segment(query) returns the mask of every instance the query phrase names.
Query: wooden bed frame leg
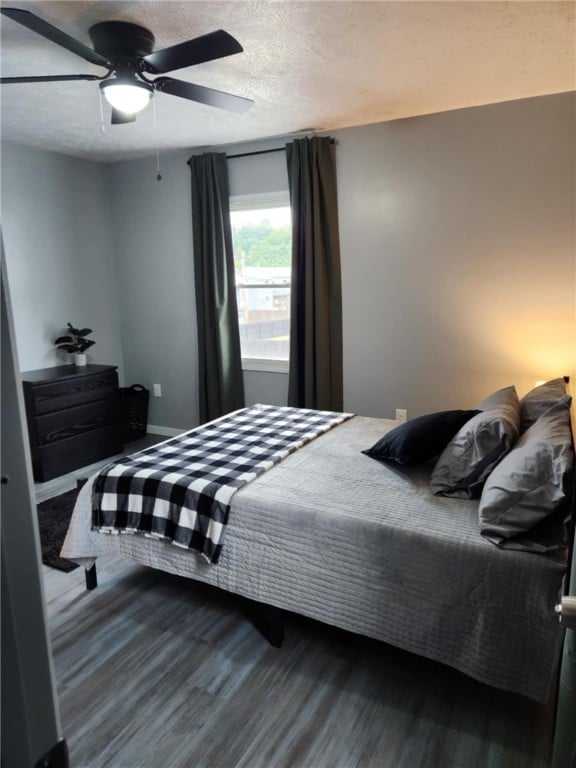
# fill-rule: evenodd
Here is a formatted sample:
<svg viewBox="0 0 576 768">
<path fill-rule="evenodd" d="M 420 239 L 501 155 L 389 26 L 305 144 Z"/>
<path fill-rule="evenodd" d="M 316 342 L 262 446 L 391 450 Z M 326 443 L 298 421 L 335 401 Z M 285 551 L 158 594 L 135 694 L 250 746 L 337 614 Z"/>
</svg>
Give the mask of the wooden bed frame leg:
<svg viewBox="0 0 576 768">
<path fill-rule="evenodd" d="M 94 590 L 97 586 L 97 577 L 96 562 L 91 567 L 85 570 L 85 581 L 87 590 Z"/>
<path fill-rule="evenodd" d="M 281 609 L 266 604 L 249 601 L 246 605 L 246 609 L 247 617 L 268 643 L 274 647 L 280 648 L 284 642 L 285 629 L 283 613 Z"/>
</svg>

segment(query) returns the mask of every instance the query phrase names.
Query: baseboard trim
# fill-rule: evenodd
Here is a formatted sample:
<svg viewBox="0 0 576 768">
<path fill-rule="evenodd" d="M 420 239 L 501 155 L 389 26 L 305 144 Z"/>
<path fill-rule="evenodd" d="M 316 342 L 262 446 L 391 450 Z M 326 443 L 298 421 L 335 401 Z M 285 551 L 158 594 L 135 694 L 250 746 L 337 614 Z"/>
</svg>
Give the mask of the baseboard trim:
<svg viewBox="0 0 576 768">
<path fill-rule="evenodd" d="M 147 424 L 147 433 L 157 434 L 165 436 L 177 436 L 188 430 L 184 429 L 179 429 L 149 424 Z"/>
</svg>

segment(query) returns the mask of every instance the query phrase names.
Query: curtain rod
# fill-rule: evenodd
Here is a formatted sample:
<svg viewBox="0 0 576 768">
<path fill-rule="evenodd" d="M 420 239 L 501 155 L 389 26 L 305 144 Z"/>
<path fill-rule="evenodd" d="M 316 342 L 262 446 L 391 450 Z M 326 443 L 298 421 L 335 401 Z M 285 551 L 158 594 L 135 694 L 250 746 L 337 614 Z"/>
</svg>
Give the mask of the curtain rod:
<svg viewBox="0 0 576 768">
<path fill-rule="evenodd" d="M 226 155 L 226 159 L 231 159 L 243 157 L 252 156 L 270 153 L 276 152 L 285 151 L 285 147 L 276 148 L 256 151 Z M 330 138 L 330 144 L 334 144 L 336 139 Z"/>
<path fill-rule="evenodd" d="M 226 155 L 226 159 L 231 159 L 243 157 L 260 155 L 265 154 L 285 151 L 285 147 L 281 147 L 279 148 L 269 149 L 249 152 Z"/>
<path fill-rule="evenodd" d="M 277 148 L 248 152 L 226 155 L 226 159 L 232 159 L 251 156 L 261 155 L 265 154 L 285 151 L 285 147 L 281 147 Z M 335 139 L 331 138 L 330 140 L 330 144 L 335 144 Z M 186 164 L 190 164 L 190 160 L 188 160 Z"/>
</svg>

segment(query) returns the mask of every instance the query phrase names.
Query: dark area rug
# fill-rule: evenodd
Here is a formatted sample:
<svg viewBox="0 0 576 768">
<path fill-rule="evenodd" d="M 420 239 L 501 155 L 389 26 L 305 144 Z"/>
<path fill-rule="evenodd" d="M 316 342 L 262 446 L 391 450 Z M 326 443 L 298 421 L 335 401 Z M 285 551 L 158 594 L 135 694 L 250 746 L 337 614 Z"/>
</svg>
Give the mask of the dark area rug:
<svg viewBox="0 0 576 768">
<path fill-rule="evenodd" d="M 42 561 L 45 565 L 68 572 L 73 570 L 80 566 L 70 560 L 60 557 L 60 553 L 69 525 L 75 503 L 79 490 L 86 480 L 78 480 L 78 487 L 53 498 L 47 500 L 37 505 L 42 555 Z"/>
</svg>

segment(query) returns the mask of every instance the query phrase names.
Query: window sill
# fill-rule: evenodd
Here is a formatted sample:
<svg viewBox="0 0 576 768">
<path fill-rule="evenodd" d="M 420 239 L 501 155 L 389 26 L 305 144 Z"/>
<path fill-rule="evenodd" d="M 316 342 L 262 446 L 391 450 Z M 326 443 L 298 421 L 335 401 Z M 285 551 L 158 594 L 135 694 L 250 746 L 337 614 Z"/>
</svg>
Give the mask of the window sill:
<svg viewBox="0 0 576 768">
<path fill-rule="evenodd" d="M 289 361 L 285 360 L 260 358 L 242 358 L 242 369 L 245 371 L 257 371 L 262 372 L 285 373 L 289 373 Z"/>
</svg>

